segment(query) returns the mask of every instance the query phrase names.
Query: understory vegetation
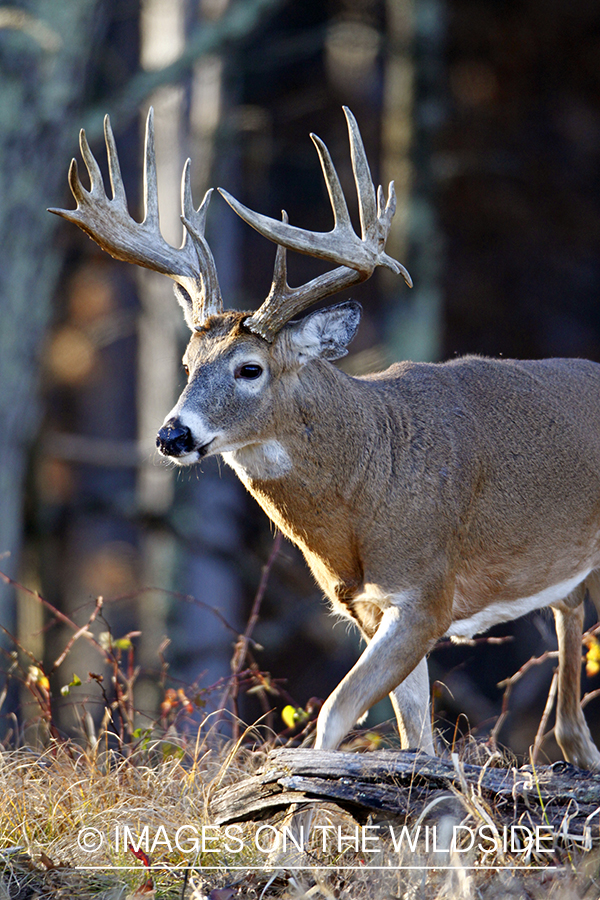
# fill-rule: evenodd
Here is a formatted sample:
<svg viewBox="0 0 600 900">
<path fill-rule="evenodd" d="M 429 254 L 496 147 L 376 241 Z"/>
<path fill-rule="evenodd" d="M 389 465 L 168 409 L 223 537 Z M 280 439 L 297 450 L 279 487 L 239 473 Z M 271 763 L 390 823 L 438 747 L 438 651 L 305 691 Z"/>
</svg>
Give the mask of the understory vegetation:
<svg viewBox="0 0 600 900">
<path fill-rule="evenodd" d="M 315 697 L 303 709 L 255 662 L 253 633 L 273 556 L 265 570 L 246 629 L 236 640 L 229 677 L 207 688 L 172 683 L 163 658 L 156 672 L 162 700 L 153 717 L 136 709 L 136 686 L 142 672 L 135 659 L 135 633 L 112 635 L 100 597 L 83 625 L 78 625 L 38 596 L 51 621 L 60 621 L 71 633 L 57 659 L 50 666 L 35 658 L 12 637 L 13 648 L 7 655 L 2 703 L 5 708 L 11 689 L 18 684 L 23 719 L 3 709 L 8 727 L 0 752 L 0 900 L 71 898 L 114 900 L 155 897 L 188 900 L 234 900 L 238 898 L 339 898 L 423 898 L 427 900 L 491 898 L 598 898 L 600 894 L 599 806 L 583 836 L 569 836 L 567 812 L 560 840 L 548 842 L 543 817 L 516 815 L 508 824 L 506 807 L 500 812 L 489 797 L 462 784 L 432 790 L 426 806 L 413 804 L 408 790 L 405 810 L 395 818 L 374 813 L 361 822 L 335 804 L 318 804 L 310 820 L 288 809 L 258 821 L 214 825 L 211 803 L 215 795 L 261 769 L 273 749 L 308 743 L 320 706 Z M 98 673 L 76 674 L 60 688 L 62 702 L 71 701 L 80 723 L 76 734 L 66 735 L 56 724 L 51 682 L 76 641 L 88 641 L 103 660 Z M 516 765 L 497 745 L 495 728 L 484 743 L 456 735 L 446 753 L 483 767 Z M 393 745 L 392 729 L 354 731 L 343 746 L 365 752 Z M 237 702 L 246 691 L 259 695 L 265 713 L 261 721 L 248 728 L 241 721 Z M 529 759 L 535 771 L 550 724 L 556 678 Z M 597 626 L 583 636 L 588 667 L 597 664 Z M 511 687 L 541 660 L 536 657 L 505 684 L 504 714 L 508 713 Z M 274 701 L 285 702 L 281 715 L 273 716 Z"/>
</svg>

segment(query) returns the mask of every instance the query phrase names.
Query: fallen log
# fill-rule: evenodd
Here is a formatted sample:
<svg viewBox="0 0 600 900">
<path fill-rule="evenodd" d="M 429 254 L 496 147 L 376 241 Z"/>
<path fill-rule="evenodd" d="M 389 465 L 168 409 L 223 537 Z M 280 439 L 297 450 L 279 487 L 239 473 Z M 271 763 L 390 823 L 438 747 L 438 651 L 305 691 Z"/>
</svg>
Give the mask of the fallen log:
<svg viewBox="0 0 600 900">
<path fill-rule="evenodd" d="M 373 815 L 386 818 L 403 818 L 416 815 L 437 795 L 445 792 L 450 800 L 477 801 L 494 808 L 494 818 L 500 824 L 522 820 L 524 812 L 531 820 L 582 835 L 586 826 L 596 841 L 600 836 L 600 775 L 584 771 L 568 763 L 559 762 L 552 765 L 499 768 L 462 763 L 455 754 L 450 758 L 436 758 L 413 751 L 376 751 L 363 754 L 337 751 L 318 751 L 307 749 L 284 749 L 273 752 L 257 774 L 215 792 L 210 801 L 211 822 L 218 825 L 263 818 L 286 809 L 293 804 L 313 804 L 332 803 L 351 813 L 360 822 Z"/>
</svg>

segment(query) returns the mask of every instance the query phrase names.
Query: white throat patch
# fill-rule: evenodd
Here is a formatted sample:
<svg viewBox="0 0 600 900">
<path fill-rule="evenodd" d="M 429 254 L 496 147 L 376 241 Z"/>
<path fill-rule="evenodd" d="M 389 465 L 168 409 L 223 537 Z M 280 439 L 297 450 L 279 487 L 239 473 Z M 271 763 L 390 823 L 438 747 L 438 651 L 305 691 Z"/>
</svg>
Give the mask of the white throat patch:
<svg viewBox="0 0 600 900">
<path fill-rule="evenodd" d="M 278 440 L 270 440 L 262 443 L 254 443 L 236 450 L 229 451 L 222 454 L 226 463 L 232 467 L 244 485 L 251 480 L 272 480 L 282 477 L 292 469 L 292 462 L 284 446 Z"/>
</svg>

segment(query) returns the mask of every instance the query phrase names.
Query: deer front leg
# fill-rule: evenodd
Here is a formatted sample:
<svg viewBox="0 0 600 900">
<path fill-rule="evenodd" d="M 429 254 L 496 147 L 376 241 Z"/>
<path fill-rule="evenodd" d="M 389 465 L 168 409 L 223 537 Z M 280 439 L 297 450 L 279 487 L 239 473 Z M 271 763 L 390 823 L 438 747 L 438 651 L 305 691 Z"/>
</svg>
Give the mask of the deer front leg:
<svg viewBox="0 0 600 900">
<path fill-rule="evenodd" d="M 581 641 L 584 612 L 583 597 L 586 589 L 582 586 L 560 604 L 553 607 L 559 649 L 558 692 L 555 733 L 556 738 L 566 760 L 584 769 L 591 770 L 600 768 L 600 753 L 593 741 L 580 704 L 582 650 Z M 573 608 L 572 603 L 578 601 L 578 605 Z"/>
<path fill-rule="evenodd" d="M 334 749 L 363 714 L 387 694 L 394 691 L 394 704 L 402 722 L 406 740 L 411 741 L 433 753 L 430 732 L 428 742 L 423 720 L 425 711 L 428 725 L 429 690 L 425 692 L 426 672 L 425 657 L 438 635 L 432 632 L 432 618 L 424 615 L 418 616 L 413 606 L 405 610 L 400 606 L 391 606 L 385 610 L 378 628 L 356 664 L 327 699 L 318 716 L 315 749 Z"/>
</svg>

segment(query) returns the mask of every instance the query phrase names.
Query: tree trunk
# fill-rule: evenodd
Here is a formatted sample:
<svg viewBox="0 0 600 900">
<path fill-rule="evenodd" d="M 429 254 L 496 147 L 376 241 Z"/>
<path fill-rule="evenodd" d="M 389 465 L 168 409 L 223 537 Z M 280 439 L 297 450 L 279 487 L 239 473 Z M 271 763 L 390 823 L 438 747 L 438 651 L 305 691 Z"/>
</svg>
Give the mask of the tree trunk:
<svg viewBox="0 0 600 900">
<path fill-rule="evenodd" d="M 3 251 L 0 272 L 0 422 L 0 540 L 1 568 L 13 577 L 18 573 L 23 511 L 22 502 L 27 459 L 39 420 L 38 384 L 39 362 L 61 260 L 60 249 L 52 244 L 57 221 L 47 213 L 46 207 L 60 204 L 64 195 L 65 161 L 71 154 L 84 91 L 86 65 L 105 19 L 106 0 L 36 0 L 27 4 L 28 12 L 16 6 L 0 10 L 0 245 Z M 0 623 L 13 634 L 15 627 L 15 607 L 12 589 L 0 584 Z"/>
</svg>

